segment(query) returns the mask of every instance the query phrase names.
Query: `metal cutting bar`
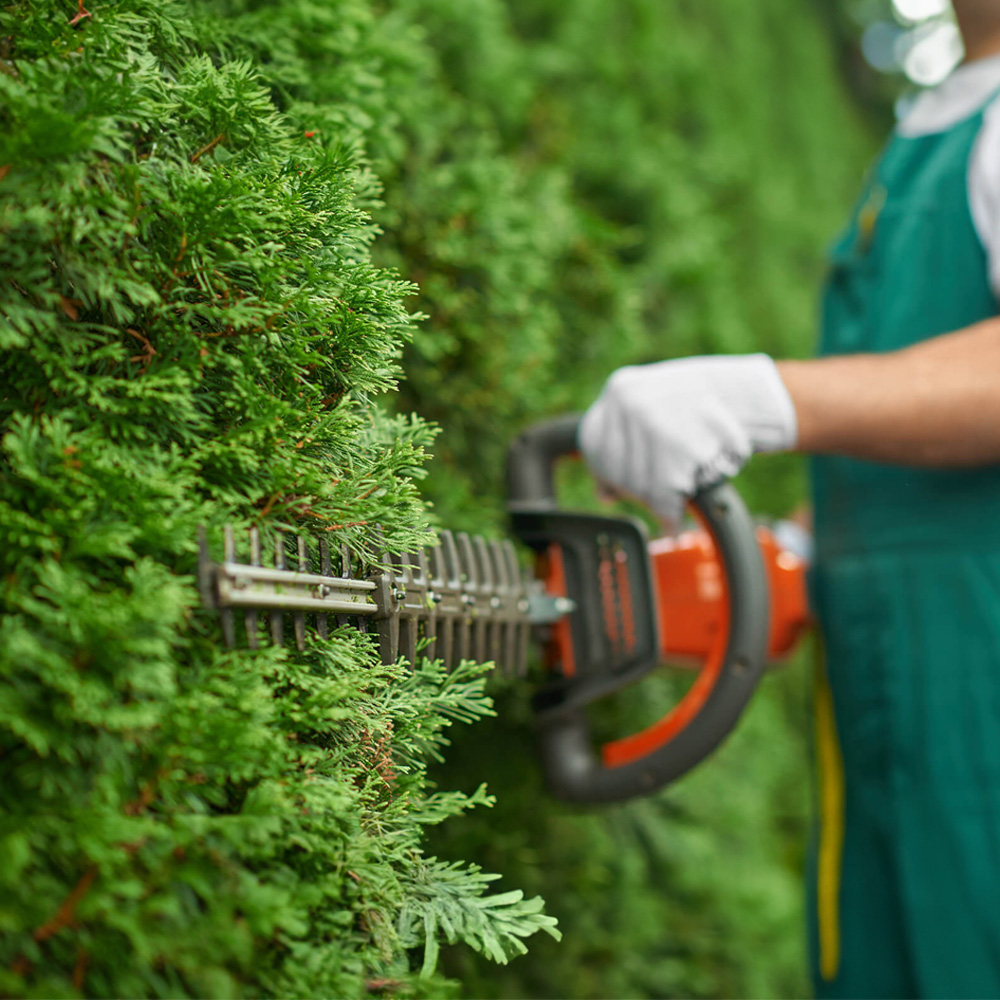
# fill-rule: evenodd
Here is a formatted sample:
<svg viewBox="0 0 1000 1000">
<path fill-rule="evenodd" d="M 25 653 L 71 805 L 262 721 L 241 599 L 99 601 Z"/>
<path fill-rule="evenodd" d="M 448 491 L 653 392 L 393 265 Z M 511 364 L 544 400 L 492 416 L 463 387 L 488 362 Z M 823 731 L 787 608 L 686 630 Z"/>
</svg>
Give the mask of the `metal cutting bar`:
<svg viewBox="0 0 1000 1000">
<path fill-rule="evenodd" d="M 376 588 L 375 583 L 369 580 L 355 580 L 284 569 L 272 569 L 268 567 L 251 566 L 226 560 L 218 567 L 235 580 L 244 580 L 251 582 L 285 584 L 327 586 L 334 585 L 338 590 L 371 592 Z"/>
<path fill-rule="evenodd" d="M 225 640 L 232 647 L 236 643 L 234 614 L 242 614 L 247 646 L 257 649 L 259 614 L 268 616 L 272 644 L 283 645 L 285 614 L 291 614 L 296 647 L 304 650 L 308 628 L 324 639 L 329 635 L 329 616 L 367 631 L 373 620 L 383 663 L 393 663 L 401 656 L 412 664 L 420 655 L 442 660 L 451 668 L 463 659 L 492 660 L 507 670 L 525 670 L 529 631 L 534 623 L 552 620 L 569 609 L 546 603 L 541 582 L 531 580 L 520 570 L 512 544 L 442 530 L 437 545 L 416 553 L 382 557 L 380 567 L 365 580 L 352 573 L 352 557 L 344 545 L 340 548 L 342 576 L 331 576 L 333 553 L 326 537 L 314 538 L 317 548 L 312 556 L 306 536 L 294 535 L 293 569 L 286 568 L 286 534 L 275 532 L 273 566 L 263 566 L 259 529 L 249 529 L 249 563 L 240 562 L 233 527 L 226 524 L 223 528 L 224 561 L 212 562 L 204 530 L 199 533 L 199 584 L 205 603 L 220 612 Z"/>
</svg>

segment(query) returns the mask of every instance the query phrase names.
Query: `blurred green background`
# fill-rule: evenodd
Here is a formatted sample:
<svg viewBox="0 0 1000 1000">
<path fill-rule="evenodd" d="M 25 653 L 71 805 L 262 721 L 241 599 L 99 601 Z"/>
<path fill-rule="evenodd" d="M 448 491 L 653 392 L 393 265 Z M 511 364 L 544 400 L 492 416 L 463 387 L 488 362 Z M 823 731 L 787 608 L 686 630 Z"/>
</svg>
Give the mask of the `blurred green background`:
<svg viewBox="0 0 1000 1000">
<path fill-rule="evenodd" d="M 405 357 L 401 402 L 442 426 L 426 491 L 443 524 L 491 532 L 501 530 L 503 455 L 511 434 L 531 418 L 586 406 L 613 367 L 689 353 L 765 350 L 783 356 L 810 354 L 824 253 L 889 122 L 898 82 L 873 73 L 858 53 L 864 24 L 890 14 L 887 4 L 862 10 L 790 0 L 687 2 L 674 0 L 393 0 L 387 11 L 412 27 L 421 56 L 399 69 L 399 130 L 376 154 L 387 200 L 375 254 L 420 284 L 416 307 L 428 317 Z M 811 775 L 809 652 L 803 649 L 792 664 L 768 677 L 738 731 L 718 755 L 676 786 L 646 801 L 589 811 L 561 806 L 546 793 L 533 758 L 527 694 L 516 682 L 497 694 L 499 718 L 462 734 L 438 775 L 443 787 L 471 788 L 486 779 L 498 805 L 434 832 L 433 849 L 446 857 L 471 858 L 545 900 L 564 932 L 563 942 L 533 940 L 528 955 L 501 969 L 454 948 L 446 966 L 470 997 L 786 997 L 808 995 L 801 874 L 810 829 Z M 803 469 L 795 458 L 757 459 L 739 485 L 759 514 L 783 516 L 804 499 Z M 655 679 L 617 706 L 622 726 L 638 729 L 642 706 Z"/>
</svg>

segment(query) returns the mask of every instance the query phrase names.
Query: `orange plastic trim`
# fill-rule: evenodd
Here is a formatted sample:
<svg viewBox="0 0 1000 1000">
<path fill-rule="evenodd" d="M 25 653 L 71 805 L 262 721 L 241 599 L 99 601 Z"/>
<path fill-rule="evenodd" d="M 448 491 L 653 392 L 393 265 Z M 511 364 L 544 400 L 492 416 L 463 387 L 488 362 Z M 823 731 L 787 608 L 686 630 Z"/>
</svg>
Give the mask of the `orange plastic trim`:
<svg viewBox="0 0 1000 1000">
<path fill-rule="evenodd" d="M 550 670 L 559 669 L 565 677 L 573 677 L 576 673 L 576 668 L 569 616 L 563 616 L 551 626 L 553 635 L 546 651 L 546 664 Z M 564 562 L 561 548 L 557 545 L 550 545 L 539 558 L 535 576 L 545 581 L 546 593 L 556 597 L 567 596 L 567 588 Z"/>
<path fill-rule="evenodd" d="M 637 733 L 603 745 L 601 751 L 604 764 L 608 767 L 624 766 L 639 760 L 660 749 L 678 735 L 701 711 L 715 686 L 723 667 L 729 632 L 729 606 L 727 581 L 721 567 L 713 584 L 718 600 L 712 602 L 715 606 L 714 625 L 706 659 L 690 689 L 681 700 L 669 713 L 652 725 Z M 713 557 L 715 557 L 715 546 L 702 521 Z M 662 586 L 662 573 L 655 573 L 656 584 Z M 660 590 L 658 604 L 662 609 L 664 596 Z M 661 645 L 670 643 L 666 637 L 661 636 Z M 698 510 L 692 509 L 700 521 Z"/>
<path fill-rule="evenodd" d="M 688 692 L 667 715 L 643 731 L 603 745 L 601 753 L 606 767 L 629 765 L 661 748 L 687 727 L 703 708 L 721 675 L 729 634 L 729 598 L 726 578 L 711 534 L 696 510 L 691 509 L 703 527 L 672 537 L 657 539 L 649 543 L 660 631 L 660 654 L 674 665 L 688 664 L 698 674 Z M 768 528 L 758 527 L 757 536 L 767 575 L 770 605 L 768 656 L 774 660 L 792 650 L 810 623 L 805 580 L 806 564 L 792 553 L 780 548 Z M 551 669 L 559 669 L 565 677 L 575 677 L 576 669 L 569 619 L 565 616 L 554 625 L 546 661 Z M 560 597 L 567 594 L 562 551 L 552 545 L 539 560 L 538 575 L 546 581 L 546 592 Z M 628 632 L 632 614 L 625 613 L 626 636 L 617 637 L 617 621 L 608 621 L 609 634 L 624 641 L 629 648 L 635 640 Z M 626 604 L 630 604 L 626 579 L 618 581 Z"/>
</svg>

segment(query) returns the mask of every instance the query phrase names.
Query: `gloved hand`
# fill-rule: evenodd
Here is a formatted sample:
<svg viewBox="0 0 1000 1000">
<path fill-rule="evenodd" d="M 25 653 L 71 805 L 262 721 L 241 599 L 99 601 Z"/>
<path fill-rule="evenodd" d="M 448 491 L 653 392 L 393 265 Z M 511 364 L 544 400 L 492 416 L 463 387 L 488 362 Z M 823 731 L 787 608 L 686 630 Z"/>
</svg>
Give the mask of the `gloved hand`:
<svg viewBox="0 0 1000 1000">
<path fill-rule="evenodd" d="M 753 453 L 789 449 L 797 440 L 797 421 L 794 406 L 773 360 L 766 354 L 692 357 L 640 366 L 624 367 L 613 373 L 581 422 L 579 445 L 596 478 L 641 500 L 664 519 L 679 523 L 686 497 L 723 478 L 734 475 Z"/>
</svg>

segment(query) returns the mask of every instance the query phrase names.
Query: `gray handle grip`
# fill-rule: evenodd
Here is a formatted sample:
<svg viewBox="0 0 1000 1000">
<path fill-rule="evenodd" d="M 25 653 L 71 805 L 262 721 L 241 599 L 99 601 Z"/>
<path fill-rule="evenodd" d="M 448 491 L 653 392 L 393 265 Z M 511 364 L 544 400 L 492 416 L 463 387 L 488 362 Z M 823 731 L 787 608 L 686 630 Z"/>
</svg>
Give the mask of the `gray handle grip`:
<svg viewBox="0 0 1000 1000">
<path fill-rule="evenodd" d="M 511 445 L 508 454 L 507 473 L 508 501 L 514 510 L 520 505 L 544 506 L 549 504 L 556 506 L 554 471 L 556 461 L 560 458 L 574 453 L 578 450 L 579 414 L 569 414 L 536 424 L 522 432 Z"/>
<path fill-rule="evenodd" d="M 698 713 L 670 739 L 629 763 L 608 766 L 592 740 L 587 717 L 582 709 L 539 718 L 539 743 L 544 770 L 553 793 L 567 800 L 582 802 L 613 802 L 648 794 L 679 777 L 709 755 L 732 730 L 764 671 L 769 619 L 767 580 L 752 519 L 737 492 L 727 483 L 719 483 L 699 492 L 692 500 L 714 539 L 726 579 L 729 598 L 729 632 L 724 661 L 711 692 Z M 508 453 L 508 480 L 511 506 L 556 504 L 552 471 L 557 458 L 576 451 L 579 418 L 574 415 L 537 425 L 520 435 Z"/>
</svg>

